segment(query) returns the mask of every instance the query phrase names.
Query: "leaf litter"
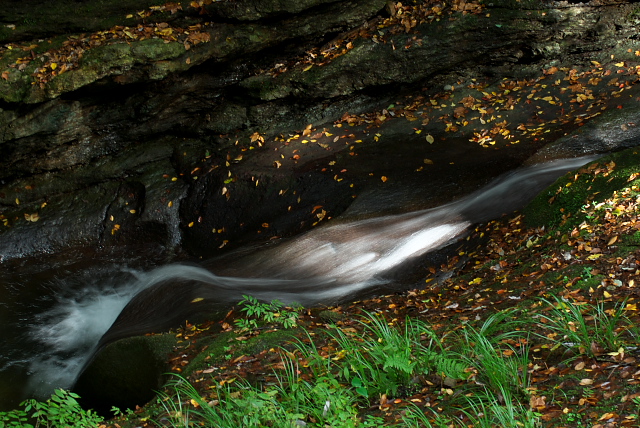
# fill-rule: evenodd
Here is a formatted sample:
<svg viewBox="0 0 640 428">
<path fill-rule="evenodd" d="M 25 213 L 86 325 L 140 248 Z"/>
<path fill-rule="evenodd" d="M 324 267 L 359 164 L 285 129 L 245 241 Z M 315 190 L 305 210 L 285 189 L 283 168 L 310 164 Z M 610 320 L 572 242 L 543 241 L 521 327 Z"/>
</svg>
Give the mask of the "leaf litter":
<svg viewBox="0 0 640 428">
<path fill-rule="evenodd" d="M 585 220 L 573 225 L 570 216 L 561 214 L 557 230 L 527 226 L 521 215 L 480 225 L 470 237 L 484 243 L 481 247 L 462 249 L 440 266 L 425 268 L 424 286 L 401 293 L 386 295 L 327 309 L 304 310 L 298 323 L 317 337 L 331 325 L 326 318 L 328 311 L 342 330 L 357 335 L 362 326 L 353 320 L 364 311 L 380 311 L 393 323 L 400 323 L 407 317 L 428 317 L 433 326 L 448 329 L 483 320 L 492 311 L 518 306 L 523 313 L 534 314 L 545 310 L 537 299 L 554 291 L 563 299 L 578 306 L 601 301 L 611 310 L 615 303 L 624 302 L 624 314 L 637 323 L 638 275 L 640 270 L 637 210 L 639 171 L 627 176 L 628 185 L 602 200 L 585 200 L 579 211 Z M 277 136 L 272 142 L 257 134 L 235 146 L 239 153 L 298 142 L 331 152 L 338 143 L 356 154 L 359 137 L 352 130 L 358 126 L 374 142 L 383 137 L 383 129 L 390 121 L 403 119 L 417 124 L 418 130 L 427 129 L 426 143 L 437 144 L 441 132 L 468 134 L 469 142 L 486 147 L 505 147 L 525 141 L 543 139 L 582 125 L 608 108 L 622 108 L 621 93 L 637 84 L 639 66 L 628 61 L 604 65 L 596 62 L 589 68 L 549 67 L 538 78 L 520 81 L 506 80 L 493 87 L 473 79 L 450 86 L 447 91 L 407 97 L 382 110 L 360 115 L 345 114 L 332 128 L 316 129 L 312 124 L 295 134 Z M 605 353 L 598 342 L 590 345 L 592 357 L 580 349 L 572 361 L 548 344 L 534 342 L 529 370 L 532 380 L 529 406 L 540 414 L 545 426 L 575 426 L 576 421 L 596 428 L 638 425 L 637 386 L 640 382 L 637 347 L 630 346 Z M 6 45 L 4 51 L 17 49 L 26 53 L 8 67 L 20 70 L 37 57 L 43 65 L 33 73 L 40 85 L 75 66 L 86 50 L 104 43 L 149 37 L 195 44 L 208 41 L 201 28 L 181 29 L 160 24 L 116 28 L 67 41 L 62 48 L 35 55 L 35 46 Z M 275 368 L 282 367 L 282 350 L 271 348 L 254 353 L 244 352 L 226 361 L 212 361 L 207 367 L 191 371 L 189 378 L 205 396 L 211 383 L 225 384 L 240 378 L 269 379 Z M 186 326 L 173 332 L 181 342 L 170 362 L 174 373 L 181 373 L 205 351 L 212 336 L 230 335 L 226 346 L 230 351 L 253 338 L 279 330 L 269 327 L 243 336 L 235 333 L 232 321 L 239 313 L 232 310 L 223 321 Z M 319 66 L 351 49 L 356 37 L 372 37 L 376 43 L 389 41 L 379 33 L 409 32 L 414 26 L 443 15 L 435 3 L 422 11 L 393 2 L 391 18 L 379 23 L 377 33 L 367 26 L 301 61 L 304 67 Z M 434 407 L 455 393 L 457 386 L 427 382 L 422 390 L 410 396 L 384 397 L 371 409 L 394 421 L 409 403 L 429 403 Z M 614 162 L 581 169 L 572 180 L 606 178 L 617 168 Z M 340 350 L 326 338 L 317 341 L 321 354 L 340 359 Z M 509 120 L 508 111 L 528 108 L 531 120 L 519 124 Z M 476 3 L 455 2 L 451 10 L 479 13 L 481 7 Z M 148 408 L 138 408 L 138 426 L 154 426 L 147 416 Z M 274 165 L 299 161 L 304 154 L 294 153 L 274 160 Z M 226 166 L 243 159 L 238 153 L 230 153 Z M 37 222 L 38 214 L 24 213 L 25 221 Z M 548 202 L 552 205 L 565 190 L 559 188 Z M 113 420 L 109 426 L 124 426 L 124 421 Z M 191 175 L 202 174 L 201 166 L 196 166 Z M 327 171 L 344 169 L 335 163 Z M 208 168 L 219 167 L 206 158 Z M 434 161 L 420 159 L 422 167 Z M 1 76 L 6 80 L 10 77 L 6 69 Z M 0 216 L 7 227 L 10 219 Z"/>
<path fill-rule="evenodd" d="M 530 332 L 529 339 L 503 339 L 510 347 L 503 351 L 506 356 L 528 345 L 531 356 L 527 370 L 531 378 L 526 405 L 539 414 L 543 426 L 556 427 L 575 426 L 576 421 L 592 427 L 637 426 L 640 366 L 636 332 L 624 331 L 625 326 L 616 326 L 614 331 L 628 338 L 615 349 L 604 349 L 604 343 L 591 342 L 587 349 L 576 347 L 568 350 L 557 345 L 559 338 L 542 322 L 554 310 L 539 299 L 556 295 L 560 311 L 570 305 L 584 309 L 599 302 L 605 312 L 612 314 L 617 305 L 633 325 L 639 322 L 638 310 L 640 262 L 640 222 L 637 215 L 640 198 L 640 173 L 627 171 L 614 159 L 595 163 L 563 178 L 574 187 L 617 177 L 625 183 L 622 187 L 599 198 L 587 197 L 576 213 L 565 212 L 554 227 L 547 228 L 528 225 L 525 216 L 521 214 L 479 225 L 462 245 L 440 266 L 423 266 L 422 287 L 329 308 L 308 308 L 299 313 L 298 328 L 289 331 L 303 340 L 312 339 L 321 356 L 339 362 L 346 354 L 326 333 L 327 329 L 337 328 L 355 338 L 363 336 L 363 324 L 358 317 L 368 312 L 382 314 L 390 325 L 402 325 L 407 317 L 427 320 L 436 331 L 447 332 L 463 329 L 481 322 L 497 311 L 505 311 L 510 317 L 528 320 L 525 329 Z M 223 320 L 196 325 L 190 324 L 173 332 L 181 341 L 171 361 L 173 372 L 185 374 L 207 400 L 215 400 L 212 387 L 246 379 L 269 383 L 274 380 L 274 373 L 283 368 L 283 357 L 294 355 L 304 368 L 305 363 L 285 339 L 261 349 L 243 344 L 257 342 L 282 328 L 269 323 L 256 331 L 240 332 L 232 321 L 242 313 L 233 308 Z M 416 405 L 436 409 L 445 408 L 473 377 L 464 382 L 427 377 L 421 381 L 422 388 L 376 398 L 370 408 L 360 410 L 382 418 L 387 426 L 398 422 L 410 406 Z M 223 338 L 225 354 L 211 354 L 190 368 L 191 364 L 205 354 L 214 337 Z M 131 420 L 142 426 L 155 426 L 149 418 L 150 406 L 137 409 Z M 110 426 L 126 426 L 124 420 L 114 420 Z M 305 370 L 301 379 L 310 380 L 313 375 Z M 559 202 L 555 199 L 546 203 L 551 207 Z"/>
</svg>

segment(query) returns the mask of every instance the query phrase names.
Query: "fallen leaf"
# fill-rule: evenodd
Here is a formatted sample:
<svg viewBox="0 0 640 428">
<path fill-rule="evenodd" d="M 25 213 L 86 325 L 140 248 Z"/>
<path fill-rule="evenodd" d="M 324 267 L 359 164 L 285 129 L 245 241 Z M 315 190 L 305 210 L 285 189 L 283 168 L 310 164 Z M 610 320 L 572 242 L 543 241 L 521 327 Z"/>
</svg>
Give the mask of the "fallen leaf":
<svg viewBox="0 0 640 428">
<path fill-rule="evenodd" d="M 25 213 L 24 216 L 27 221 L 32 222 L 36 222 L 39 220 L 39 216 L 38 213 L 29 214 Z"/>
<path fill-rule="evenodd" d="M 545 408 L 546 406 L 546 396 L 538 396 L 532 395 L 530 399 L 530 407 L 537 410 L 541 410 Z"/>
</svg>

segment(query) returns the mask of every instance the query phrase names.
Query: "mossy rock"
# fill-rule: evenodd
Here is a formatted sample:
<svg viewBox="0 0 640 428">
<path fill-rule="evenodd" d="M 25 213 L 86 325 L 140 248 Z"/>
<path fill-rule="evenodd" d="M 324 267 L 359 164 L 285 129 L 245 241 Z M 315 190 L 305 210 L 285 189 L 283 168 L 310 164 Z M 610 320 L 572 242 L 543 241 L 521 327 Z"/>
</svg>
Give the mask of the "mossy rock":
<svg viewBox="0 0 640 428">
<path fill-rule="evenodd" d="M 197 355 L 183 371 L 183 375 L 187 376 L 196 371 L 206 369 L 213 365 L 225 365 L 228 360 L 244 355 L 255 355 L 267 350 L 274 348 L 283 347 L 295 340 L 296 333 L 300 333 L 300 329 L 287 329 L 283 330 L 274 330 L 263 332 L 255 336 L 243 338 L 235 332 L 226 332 L 199 344 L 205 348 L 201 353 Z"/>
<path fill-rule="evenodd" d="M 539 0 L 494 0 L 484 3 L 490 8 L 520 9 L 529 9 L 533 10 L 540 9 L 545 10 L 549 7 L 545 3 Z"/>
<path fill-rule="evenodd" d="M 102 413 L 107 413 L 113 405 L 121 409 L 130 408 L 144 404 L 155 397 L 154 390 L 160 389 L 166 380 L 166 374 L 169 370 L 169 354 L 173 351 L 177 341 L 176 337 L 171 334 L 149 336 L 138 336 L 119 340 L 108 345 L 96 355 L 94 359 L 86 368 L 79 378 L 73 390 L 82 397 L 84 406 L 91 407 Z"/>
<path fill-rule="evenodd" d="M 584 216 L 579 213 L 581 207 L 588 203 L 601 201 L 610 197 L 614 191 L 633 185 L 629 178 L 640 170 L 640 148 L 631 148 L 626 150 L 603 157 L 594 162 L 602 166 L 611 165 L 607 174 L 600 174 L 580 173 L 586 169 L 582 168 L 576 173 L 569 173 L 559 178 L 556 182 L 540 193 L 534 199 L 523 211 L 526 225 L 534 227 L 544 226 L 549 227 L 561 226 L 561 230 L 569 230 L 584 220 Z"/>
<path fill-rule="evenodd" d="M 132 54 L 136 60 L 149 61 L 156 61 L 174 58 L 185 52 L 184 45 L 177 42 L 172 42 L 168 43 L 161 39 L 148 39 L 132 44 Z"/>
</svg>

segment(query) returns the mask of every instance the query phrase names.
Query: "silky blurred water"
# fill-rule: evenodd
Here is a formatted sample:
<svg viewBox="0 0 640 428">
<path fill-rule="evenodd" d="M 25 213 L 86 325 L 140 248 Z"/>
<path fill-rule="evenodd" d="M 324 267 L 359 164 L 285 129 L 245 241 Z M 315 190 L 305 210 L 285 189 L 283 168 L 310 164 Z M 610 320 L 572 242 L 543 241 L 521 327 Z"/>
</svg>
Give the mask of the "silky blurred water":
<svg viewBox="0 0 640 428">
<path fill-rule="evenodd" d="M 389 281 L 384 274 L 409 261 L 463 237 L 470 226 L 518 209 L 559 176 L 587 162 L 592 158 L 562 159 L 518 170 L 495 180 L 485 187 L 457 201 L 432 209 L 354 221 L 337 221 L 276 245 L 242 252 L 209 262 L 204 266 L 173 264 L 146 271 L 135 270 L 122 265 L 100 263 L 81 272 L 73 272 L 33 283 L 33 279 L 5 279 L 0 318 L 6 325 L 0 357 L 0 409 L 13 407 L 24 397 L 48 397 L 54 388 L 70 388 L 101 338 L 131 300 L 143 290 L 151 291 L 160 284 L 184 281 L 195 282 L 221 303 L 238 301 L 244 293 L 265 300 L 278 299 L 286 303 L 296 302 L 305 305 L 332 303 L 357 296 L 361 292 Z"/>
</svg>

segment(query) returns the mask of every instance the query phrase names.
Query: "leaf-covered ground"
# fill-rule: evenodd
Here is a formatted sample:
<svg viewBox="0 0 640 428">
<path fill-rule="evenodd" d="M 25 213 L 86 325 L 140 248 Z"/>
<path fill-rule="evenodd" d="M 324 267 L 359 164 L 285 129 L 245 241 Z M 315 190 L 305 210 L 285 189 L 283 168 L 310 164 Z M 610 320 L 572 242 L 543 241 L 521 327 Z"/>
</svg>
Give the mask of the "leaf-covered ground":
<svg viewBox="0 0 640 428">
<path fill-rule="evenodd" d="M 594 427 L 639 426 L 640 405 L 633 400 L 640 396 L 640 357 L 634 332 L 620 332 L 624 340 L 617 349 L 608 349 L 597 340 L 568 352 L 556 332 L 544 328 L 544 320 L 553 310 L 554 296 L 576 306 L 600 305 L 612 315 L 618 306 L 631 321 L 637 322 L 640 227 L 638 220 L 640 157 L 635 151 L 628 151 L 596 163 L 561 180 L 541 195 L 526 212 L 478 226 L 464 244 L 440 266 L 423 266 L 420 281 L 413 289 L 331 308 L 311 308 L 303 311 L 297 328 L 286 330 L 267 324 L 248 332 L 240 329 L 234 321 L 244 315 L 235 309 L 221 322 L 191 325 L 173 332 L 182 342 L 172 359 L 173 372 L 185 376 L 206 400 L 214 402 L 212 386 L 247 379 L 258 382 L 273 378 L 273 372 L 283 366 L 281 346 L 288 347 L 292 333 L 304 337 L 307 330 L 322 354 L 339 359 L 341 350 L 322 333 L 334 325 L 346 332 L 359 334 L 359 316 L 367 312 L 382 313 L 390 323 L 401 324 L 409 317 L 426 321 L 444 336 L 446 332 L 478 324 L 496 312 L 514 308 L 532 335 L 529 343 L 512 343 L 514 347 L 530 346 L 528 405 L 539 414 L 544 427 Z M 340 181 L 361 179 L 362 174 L 347 161 L 358 156 L 365 146 L 384 137 L 390 122 L 409 121 L 416 136 L 434 147 L 454 138 L 490 150 L 551 141 L 610 109 L 623 109 L 636 104 L 638 67 L 633 61 L 640 53 L 629 49 L 626 61 L 613 57 L 608 65 L 594 62 L 589 66 L 549 66 L 536 77 L 524 79 L 509 78 L 491 85 L 463 77 L 439 90 L 403 98 L 383 109 L 363 115 L 346 114 L 332 128 L 316 129 L 312 127 L 268 141 L 257 133 L 236 145 L 222 166 L 205 157 L 190 173 L 195 178 L 207 169 L 239 164 L 248 150 L 263 149 L 266 166 L 277 168 L 304 161 L 307 155 L 324 159 L 327 151 L 342 151 L 348 155 L 317 166 Z M 162 22 L 142 23 L 120 26 L 70 39 L 34 44 L 9 44 L 0 51 L 3 63 L 0 78 L 6 81 L 16 73 L 29 73 L 35 84 L 45 84 L 55 77 L 76 67 L 86 51 L 97 45 L 149 38 L 178 41 L 188 47 L 208 40 L 200 27 L 176 28 Z M 464 385 L 424 378 L 419 387 L 371 399 L 369 406 L 359 406 L 360 413 L 380 416 L 390 426 L 399 420 L 410 404 L 443 411 Z M 276 76 L 289 67 L 319 67 L 349 50 L 355 37 L 372 37 L 377 44 L 387 42 L 381 34 L 364 28 L 321 50 L 264 72 Z M 396 4 L 387 19 L 378 23 L 378 30 L 405 31 L 443 14 L 437 4 L 425 3 L 422 9 Z M 153 402 L 126 418 L 119 417 L 104 425 L 112 427 L 154 427 L 167 415 Z M 147 9 L 122 18 L 128 20 L 178 12 L 177 3 L 168 3 L 161 9 Z M 407 169 L 417 174 L 446 161 L 420 155 Z M 481 12 L 476 3 L 454 2 L 452 11 Z M 391 172 L 365 178 L 383 183 L 395 181 Z M 331 217 L 320 207 L 316 209 L 318 222 Z M 233 194 L 233 176 L 230 171 L 227 193 Z M 188 7 L 197 9 L 207 2 L 192 2 Z"/>
<path fill-rule="evenodd" d="M 616 331 L 620 336 L 619 346 L 610 349 L 595 337 L 591 343 L 568 350 L 559 334 L 543 326 L 555 309 L 565 304 L 584 308 L 601 305 L 603 311 L 612 316 L 616 310 L 637 324 L 640 267 L 638 205 L 640 198 L 640 150 L 631 149 L 598 161 L 562 178 L 536 199 L 525 212 L 478 226 L 465 244 L 441 266 L 424 267 L 424 285 L 408 291 L 329 308 L 305 309 L 295 329 L 284 330 L 269 323 L 249 332 L 240 330 L 233 320 L 244 315 L 235 309 L 222 322 L 188 326 L 173 333 L 183 342 L 172 360 L 174 372 L 183 375 L 196 387 L 203 398 L 212 400 L 212 386 L 244 379 L 263 382 L 282 366 L 280 345 L 291 350 L 291 334 L 303 337 L 302 329 L 309 332 L 319 350 L 330 358 L 340 358 L 340 350 L 323 332 L 334 325 L 346 332 L 358 332 L 362 327 L 359 316 L 367 312 L 382 313 L 390 323 L 402 324 L 407 317 L 426 321 L 442 334 L 481 323 L 497 311 L 515 310 L 518 319 L 526 321 L 521 328 L 531 333 L 529 340 L 513 343 L 514 348 L 528 347 L 530 358 L 527 370 L 530 376 L 528 405 L 540 415 L 543 427 L 589 427 L 639 426 L 640 405 L 634 399 L 640 396 L 640 364 L 635 331 Z M 426 378 L 417 388 L 371 399 L 369 407 L 360 406 L 360 412 L 384 418 L 385 425 L 396 424 L 411 403 L 442 412 L 463 385 Z M 151 426 L 163 417 L 156 403 L 136 410 L 129 418 L 112 420 L 107 426 Z M 592 315 L 586 314 L 588 323 L 594 321 Z M 568 324 L 569 330 L 579 326 Z"/>
</svg>

